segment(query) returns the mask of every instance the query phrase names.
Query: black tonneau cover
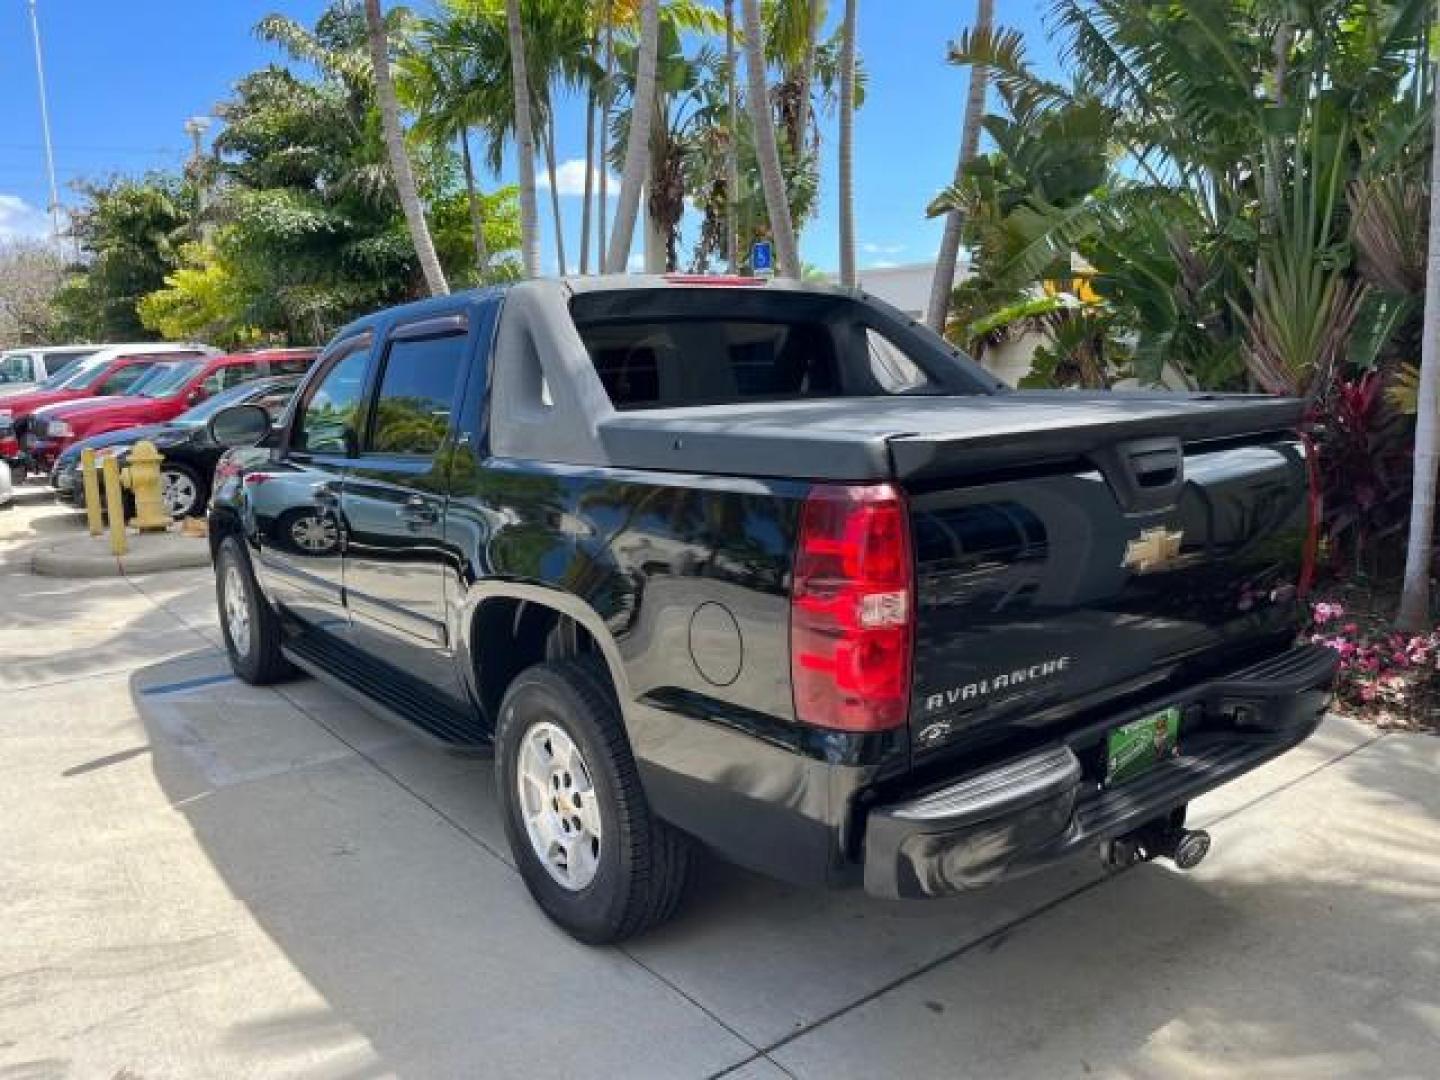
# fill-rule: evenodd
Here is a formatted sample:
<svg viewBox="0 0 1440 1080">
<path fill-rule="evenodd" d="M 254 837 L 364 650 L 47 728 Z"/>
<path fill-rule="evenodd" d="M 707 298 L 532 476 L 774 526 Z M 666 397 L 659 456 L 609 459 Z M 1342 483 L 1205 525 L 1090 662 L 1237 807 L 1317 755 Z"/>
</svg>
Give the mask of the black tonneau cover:
<svg viewBox="0 0 1440 1080">
<path fill-rule="evenodd" d="M 1170 435 L 1190 444 L 1296 429 L 1303 409 L 1298 400 L 1255 395 L 1048 391 L 1019 391 L 992 395 L 857 398 L 710 406 L 616 414 L 599 422 L 598 432 L 611 466 L 755 477 L 865 481 L 888 479 L 919 481 L 939 477 L 958 478 L 1002 469 L 1072 461 L 1124 440 Z"/>
</svg>

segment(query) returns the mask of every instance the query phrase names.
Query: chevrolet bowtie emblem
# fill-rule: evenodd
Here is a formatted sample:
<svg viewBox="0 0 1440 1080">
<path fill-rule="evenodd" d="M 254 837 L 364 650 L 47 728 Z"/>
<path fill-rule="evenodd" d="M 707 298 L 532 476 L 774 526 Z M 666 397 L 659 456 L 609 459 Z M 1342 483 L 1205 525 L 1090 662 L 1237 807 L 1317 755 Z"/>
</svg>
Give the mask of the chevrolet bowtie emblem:
<svg viewBox="0 0 1440 1080">
<path fill-rule="evenodd" d="M 1139 537 L 1128 542 L 1121 566 L 1139 573 L 1145 573 L 1175 561 L 1180 555 L 1183 532 L 1178 530 L 1172 532 L 1162 527 L 1144 530 Z"/>
</svg>

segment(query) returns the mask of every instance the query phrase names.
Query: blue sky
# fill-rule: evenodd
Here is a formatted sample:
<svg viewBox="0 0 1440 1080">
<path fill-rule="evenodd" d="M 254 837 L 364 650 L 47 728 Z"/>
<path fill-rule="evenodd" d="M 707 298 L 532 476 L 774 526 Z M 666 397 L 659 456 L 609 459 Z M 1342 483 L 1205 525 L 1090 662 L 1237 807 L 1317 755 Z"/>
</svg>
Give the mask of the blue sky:
<svg viewBox="0 0 1440 1080">
<path fill-rule="evenodd" d="M 280 57 L 252 34 L 259 17 L 275 10 L 309 23 L 324 6 L 320 0 L 135 0 L 38 0 L 61 201 L 74 198 L 67 185 L 76 180 L 176 166 L 189 150 L 184 119 L 209 112 L 244 73 Z M 868 98 L 856 121 L 857 232 L 862 266 L 929 261 L 938 245 L 941 226 L 924 218 L 924 206 L 952 175 L 968 74 L 943 62 L 946 44 L 973 16 L 973 0 L 860 0 L 860 46 L 869 75 Z M 0 236 L 44 233 L 47 200 L 33 58 L 25 0 L 0 0 L 0 194 Z M 825 117 L 821 211 L 801 236 L 804 261 L 831 270 L 836 264 L 834 117 Z M 1046 68 L 1054 64 L 1036 4 L 999 0 L 996 20 L 1024 31 L 1032 56 Z M 561 110 L 558 158 L 574 162 L 567 174 L 583 178 L 583 106 L 577 99 Z M 570 261 L 577 257 L 580 200 L 567 194 L 563 199 Z M 555 268 L 547 201 L 542 200 L 545 261 Z M 832 23 L 840 17 L 840 0 L 830 0 Z M 503 180 L 510 180 L 514 162 L 507 161 Z"/>
</svg>

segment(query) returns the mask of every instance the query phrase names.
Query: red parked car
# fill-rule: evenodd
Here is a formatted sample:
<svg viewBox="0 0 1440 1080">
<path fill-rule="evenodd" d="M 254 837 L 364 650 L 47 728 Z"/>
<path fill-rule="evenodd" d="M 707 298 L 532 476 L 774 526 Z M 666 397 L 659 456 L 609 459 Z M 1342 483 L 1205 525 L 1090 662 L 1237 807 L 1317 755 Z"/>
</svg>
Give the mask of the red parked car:
<svg viewBox="0 0 1440 1080">
<path fill-rule="evenodd" d="M 282 349 L 230 355 L 165 359 L 123 396 L 63 402 L 39 408 L 33 413 L 25 448 L 37 466 L 48 471 L 57 456 L 75 441 L 136 426 L 164 423 L 220 391 L 265 376 L 304 373 L 318 354 L 314 349 Z"/>
<path fill-rule="evenodd" d="M 31 391 L 0 399 L 0 459 L 10 465 L 17 481 L 36 466 L 25 444 L 33 435 L 30 429 L 33 416 L 38 409 L 55 404 L 97 397 L 111 397 L 128 393 L 158 362 L 188 359 L 204 359 L 217 355 L 217 351 L 203 344 L 139 344 L 102 346 L 92 355 L 69 366 Z"/>
</svg>

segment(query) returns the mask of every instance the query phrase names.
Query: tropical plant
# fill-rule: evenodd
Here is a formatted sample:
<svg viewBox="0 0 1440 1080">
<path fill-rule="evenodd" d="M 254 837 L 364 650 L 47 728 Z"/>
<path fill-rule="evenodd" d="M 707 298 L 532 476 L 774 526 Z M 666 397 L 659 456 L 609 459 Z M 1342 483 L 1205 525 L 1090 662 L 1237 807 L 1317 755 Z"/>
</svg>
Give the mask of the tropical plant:
<svg viewBox="0 0 1440 1080">
<path fill-rule="evenodd" d="M 1435 98 L 1433 105 L 1432 154 L 1430 166 L 1430 207 L 1427 246 L 1429 272 L 1426 279 L 1423 320 L 1421 366 L 1418 378 L 1414 473 L 1402 594 L 1396 620 L 1400 629 L 1415 631 L 1426 627 L 1430 619 L 1430 580 L 1434 559 L 1434 521 L 1436 510 L 1437 469 L 1440 465 L 1440 75 L 1433 77 Z"/>
<path fill-rule="evenodd" d="M 535 150 L 531 95 L 520 0 L 505 0 L 507 35 L 510 56 L 516 149 L 520 179 L 522 262 L 526 276 L 536 277 L 540 271 L 536 182 L 534 168 Z"/>
<path fill-rule="evenodd" d="M 953 288 L 964 220 L 960 208 L 956 205 L 945 213 L 945 228 L 937 258 L 925 322 L 938 333 L 944 330 L 948 311 L 950 294 Z M 985 63 L 970 63 L 971 70 L 954 184 L 958 186 L 963 183 L 968 166 L 977 153 L 984 110 L 989 69 Z M 978 0 L 975 19 L 970 33 L 979 40 L 988 40 L 993 32 L 993 0 Z M 966 63 L 958 49 L 952 47 L 950 63 Z"/>
<path fill-rule="evenodd" d="M 604 267 L 608 273 L 622 273 L 628 261 L 643 186 L 650 168 L 652 119 L 656 109 L 656 72 L 660 34 L 659 0 L 642 0 L 640 42 L 636 56 L 633 101 L 621 180 L 621 187 Z"/>
<path fill-rule="evenodd" d="M 850 287 L 856 284 L 856 254 L 855 249 L 853 153 L 855 100 L 855 59 L 858 0 L 845 0 L 842 28 L 838 153 L 839 245 L 840 283 Z"/>
<path fill-rule="evenodd" d="M 785 188 L 773 120 L 767 104 L 766 68 L 763 33 L 757 0 L 741 0 L 747 72 L 747 106 L 755 144 L 762 189 L 780 274 L 798 279 L 802 274 L 795 230 Z"/>
<path fill-rule="evenodd" d="M 103 183 L 79 185 L 80 204 L 71 211 L 71 232 L 82 256 L 78 268 L 68 276 L 55 298 L 62 336 L 80 340 L 143 340 L 154 336 L 137 317 L 136 305 L 140 298 L 163 285 L 165 276 L 181 264 L 181 249 L 191 236 L 197 202 L 193 186 L 179 176 L 154 172 L 138 179 L 114 179 Z"/>
<path fill-rule="evenodd" d="M 406 148 L 399 115 L 399 108 L 390 72 L 390 43 L 379 0 L 365 0 L 364 6 L 373 79 L 390 169 L 410 236 L 431 295 L 445 295 L 450 290 L 435 250 Z"/>
</svg>

